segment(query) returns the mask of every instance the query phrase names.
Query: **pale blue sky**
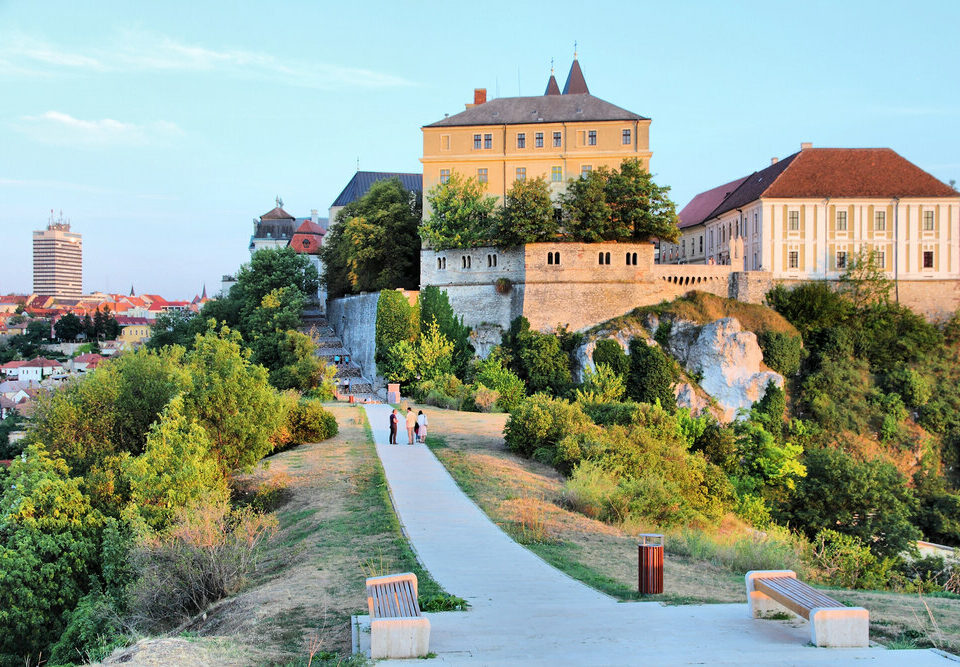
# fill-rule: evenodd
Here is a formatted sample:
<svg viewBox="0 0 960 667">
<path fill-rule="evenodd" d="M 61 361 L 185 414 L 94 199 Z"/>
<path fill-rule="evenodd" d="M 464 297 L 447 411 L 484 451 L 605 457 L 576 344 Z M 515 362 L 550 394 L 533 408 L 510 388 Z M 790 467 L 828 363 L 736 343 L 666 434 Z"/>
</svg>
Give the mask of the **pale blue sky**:
<svg viewBox="0 0 960 667">
<path fill-rule="evenodd" d="M 592 94 L 651 119 L 651 170 L 682 207 L 695 193 L 754 171 L 812 141 L 815 146 L 889 146 L 944 181 L 960 178 L 960 93 L 956 33 L 960 20 L 960 2 L 483 2 L 161 2 L 0 2 L 0 293 L 32 290 L 31 231 L 45 225 L 50 209 L 62 210 L 84 237 L 84 288 L 161 293 L 171 298 L 192 297 L 204 283 L 215 292 L 221 277 L 247 260 L 251 220 L 270 209 L 278 193 L 291 213 L 303 217 L 316 207 L 323 215 L 356 168 L 381 171 L 420 171 L 421 126 L 462 110 L 474 87 L 487 87 L 490 96 L 542 95 L 552 57 L 562 86 L 577 40 L 581 65 Z"/>
</svg>

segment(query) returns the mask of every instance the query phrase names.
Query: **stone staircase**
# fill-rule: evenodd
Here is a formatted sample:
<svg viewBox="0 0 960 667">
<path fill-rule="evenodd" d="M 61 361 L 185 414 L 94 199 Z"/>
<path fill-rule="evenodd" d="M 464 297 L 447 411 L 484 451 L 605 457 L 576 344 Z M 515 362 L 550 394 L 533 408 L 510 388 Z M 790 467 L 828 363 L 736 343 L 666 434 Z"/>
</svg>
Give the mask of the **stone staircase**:
<svg viewBox="0 0 960 667">
<path fill-rule="evenodd" d="M 350 359 L 350 354 L 323 315 L 316 313 L 305 312 L 302 318 L 304 331 L 312 334 L 316 343 L 316 355 L 326 363 L 335 365 L 338 369 L 336 374 L 338 393 L 344 401 L 352 397 L 355 402 L 381 403 L 382 399 L 374 390 L 373 382 L 363 377 L 361 367 Z"/>
</svg>

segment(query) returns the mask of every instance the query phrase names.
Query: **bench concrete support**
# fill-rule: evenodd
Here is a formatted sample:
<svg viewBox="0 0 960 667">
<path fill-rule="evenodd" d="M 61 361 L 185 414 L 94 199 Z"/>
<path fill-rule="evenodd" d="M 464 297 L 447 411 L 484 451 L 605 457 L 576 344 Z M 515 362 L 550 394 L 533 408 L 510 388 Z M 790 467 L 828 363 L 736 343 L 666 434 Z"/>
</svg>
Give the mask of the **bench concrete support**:
<svg viewBox="0 0 960 667">
<path fill-rule="evenodd" d="M 814 608 L 810 613 L 811 642 L 818 647 L 845 648 L 854 648 L 867 647 L 869 643 L 869 612 L 864 608 L 859 607 L 851 608 L 844 607 L 840 608 Z"/>
<path fill-rule="evenodd" d="M 796 580 L 795 572 L 789 570 L 748 572 L 745 579 L 749 607 L 752 618 L 761 618 L 770 614 L 787 611 L 807 619 L 810 623 L 811 641 L 816 647 L 845 648 L 859 648 L 869 646 L 869 612 L 861 607 L 847 607 L 802 582 L 790 583 L 783 580 Z M 764 590 L 757 590 L 757 581 Z"/>
<path fill-rule="evenodd" d="M 423 658 L 429 653 L 430 621 L 423 617 L 417 603 L 418 583 L 415 575 L 411 573 L 367 578 L 368 605 L 370 613 L 371 651 L 371 659 L 398 658 Z M 387 616 L 380 616 L 374 597 L 384 600 L 381 595 L 393 600 L 385 605 Z"/>
<path fill-rule="evenodd" d="M 767 595 L 755 589 L 753 582 L 754 578 L 771 577 L 778 576 L 796 578 L 795 572 L 788 570 L 769 570 L 765 571 L 750 571 L 745 575 L 746 587 L 750 615 L 754 618 L 761 618 L 773 613 L 780 613 L 784 612 L 784 607 Z"/>
</svg>

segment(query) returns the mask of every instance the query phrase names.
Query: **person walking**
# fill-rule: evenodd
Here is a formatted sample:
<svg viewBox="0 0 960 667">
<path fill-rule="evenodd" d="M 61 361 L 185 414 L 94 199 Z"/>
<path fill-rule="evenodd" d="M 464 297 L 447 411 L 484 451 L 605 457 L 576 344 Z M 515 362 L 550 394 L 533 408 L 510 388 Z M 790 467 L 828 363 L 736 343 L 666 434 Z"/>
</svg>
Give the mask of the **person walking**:
<svg viewBox="0 0 960 667">
<path fill-rule="evenodd" d="M 389 439 L 389 444 L 398 445 L 397 439 L 398 423 L 399 419 L 397 410 L 393 409 L 389 418 L 389 428 L 390 432 Z"/>
<path fill-rule="evenodd" d="M 406 422 L 409 444 L 409 445 L 413 445 L 415 441 L 414 438 L 414 429 L 417 422 L 417 416 L 410 407 L 407 407 Z"/>
<path fill-rule="evenodd" d="M 427 432 L 427 418 L 423 411 L 419 410 L 417 418 L 418 430 L 417 434 L 420 443 L 425 443 L 426 436 Z"/>
</svg>

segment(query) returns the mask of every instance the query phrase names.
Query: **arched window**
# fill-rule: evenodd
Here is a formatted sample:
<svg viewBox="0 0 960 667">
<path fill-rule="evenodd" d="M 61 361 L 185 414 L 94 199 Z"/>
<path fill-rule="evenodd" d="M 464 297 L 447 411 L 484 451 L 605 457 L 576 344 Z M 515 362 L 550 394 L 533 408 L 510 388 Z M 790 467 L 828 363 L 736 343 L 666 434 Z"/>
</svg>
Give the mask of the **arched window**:
<svg viewBox="0 0 960 667">
<path fill-rule="evenodd" d="M 638 264 L 638 256 L 636 252 L 632 253 L 632 262 L 633 266 Z"/>
<path fill-rule="evenodd" d="M 437 268 L 438 270 L 442 269 L 442 260 L 441 258 L 437 258 Z"/>
<path fill-rule="evenodd" d="M 605 264 L 609 265 L 611 261 L 611 256 L 609 252 L 606 252 L 605 255 Z"/>
<path fill-rule="evenodd" d="M 553 264 L 553 254 L 552 252 L 548 252 L 547 262 L 549 266 Z"/>
<path fill-rule="evenodd" d="M 560 252 L 558 251 L 554 253 L 555 257 L 555 259 L 554 263 L 557 265 L 561 264 L 560 263 Z"/>
<path fill-rule="evenodd" d="M 598 253 L 598 263 L 602 265 L 603 263 L 604 265 L 604 256 L 602 252 Z"/>
</svg>

